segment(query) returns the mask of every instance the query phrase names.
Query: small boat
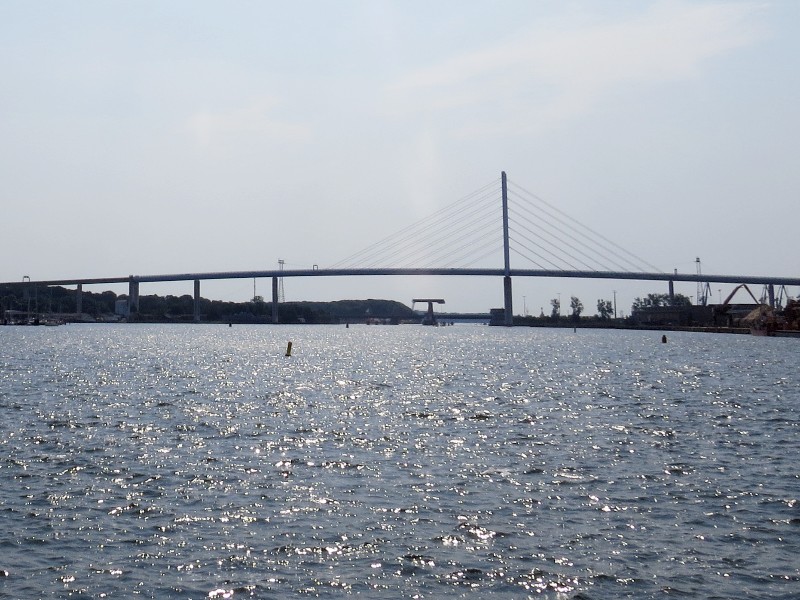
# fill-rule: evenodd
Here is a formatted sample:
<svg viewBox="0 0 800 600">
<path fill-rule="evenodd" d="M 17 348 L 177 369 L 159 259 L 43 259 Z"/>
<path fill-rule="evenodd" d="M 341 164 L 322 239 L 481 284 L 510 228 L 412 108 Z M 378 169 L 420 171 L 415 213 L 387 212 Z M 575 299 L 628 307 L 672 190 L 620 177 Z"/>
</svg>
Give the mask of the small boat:
<svg viewBox="0 0 800 600">
<path fill-rule="evenodd" d="M 765 325 L 754 325 L 750 327 L 750 334 L 756 336 L 775 336 L 775 330 Z"/>
</svg>

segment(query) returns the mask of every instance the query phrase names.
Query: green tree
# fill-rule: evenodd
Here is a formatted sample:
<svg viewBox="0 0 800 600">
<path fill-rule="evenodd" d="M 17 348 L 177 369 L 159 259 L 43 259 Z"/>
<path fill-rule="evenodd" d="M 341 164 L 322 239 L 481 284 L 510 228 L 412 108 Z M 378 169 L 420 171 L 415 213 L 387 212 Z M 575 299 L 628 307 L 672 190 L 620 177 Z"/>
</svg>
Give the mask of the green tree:
<svg viewBox="0 0 800 600">
<path fill-rule="evenodd" d="M 551 313 L 551 318 L 556 319 L 560 318 L 560 299 L 554 297 L 550 302 L 552 308 Z"/>
<path fill-rule="evenodd" d="M 584 307 L 580 300 L 576 297 L 572 296 L 570 300 L 571 315 L 571 319 L 576 321 L 579 320 L 581 312 L 582 312 Z"/>
<path fill-rule="evenodd" d="M 600 318 L 604 320 L 610 318 L 613 313 L 613 306 L 611 300 L 607 300 L 597 299 L 597 312 Z"/>
<path fill-rule="evenodd" d="M 672 298 L 667 294 L 656 294 L 650 293 L 644 299 L 636 297 L 632 305 L 632 311 L 640 310 L 655 307 L 665 307 L 670 306 L 674 307 L 683 306 L 691 306 L 691 299 L 682 294 L 675 294 Z"/>
</svg>

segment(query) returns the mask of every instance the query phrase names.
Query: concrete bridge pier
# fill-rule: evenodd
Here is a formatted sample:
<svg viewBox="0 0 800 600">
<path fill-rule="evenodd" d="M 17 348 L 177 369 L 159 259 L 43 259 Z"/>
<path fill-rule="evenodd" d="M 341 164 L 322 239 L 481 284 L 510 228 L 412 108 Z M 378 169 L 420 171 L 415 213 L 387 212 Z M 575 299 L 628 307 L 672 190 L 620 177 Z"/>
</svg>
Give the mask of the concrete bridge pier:
<svg viewBox="0 0 800 600">
<path fill-rule="evenodd" d="M 128 318 L 133 313 L 138 313 L 139 309 L 139 281 L 135 279 L 131 276 L 129 280 L 129 288 L 127 312 Z"/>
<path fill-rule="evenodd" d="M 272 324 L 278 324 L 279 320 L 278 313 L 279 287 L 278 277 L 273 275 L 272 280 Z"/>
<path fill-rule="evenodd" d="M 76 291 L 76 313 L 81 315 L 82 311 L 82 284 L 78 283 Z"/>
<path fill-rule="evenodd" d="M 669 279 L 668 283 L 669 287 L 668 290 L 669 298 L 671 302 L 674 301 L 675 294 L 674 291 L 674 281 Z"/>
<path fill-rule="evenodd" d="M 510 276 L 504 276 L 504 325 L 509 327 L 513 326 L 513 316 L 512 293 L 512 282 Z"/>
<path fill-rule="evenodd" d="M 194 283 L 194 288 L 193 311 L 193 319 L 196 323 L 200 321 L 200 280 L 195 278 Z"/>
<path fill-rule="evenodd" d="M 769 306 L 775 308 L 775 296 L 774 285 L 769 283 L 768 288 Z"/>
<path fill-rule="evenodd" d="M 433 304 L 444 304 L 446 300 L 442 299 L 423 298 L 419 299 L 416 298 L 412 300 L 412 310 L 417 302 L 427 303 L 427 309 L 426 316 L 422 319 L 422 324 L 434 326 L 438 325 L 438 322 L 435 316 L 433 308 Z"/>
</svg>

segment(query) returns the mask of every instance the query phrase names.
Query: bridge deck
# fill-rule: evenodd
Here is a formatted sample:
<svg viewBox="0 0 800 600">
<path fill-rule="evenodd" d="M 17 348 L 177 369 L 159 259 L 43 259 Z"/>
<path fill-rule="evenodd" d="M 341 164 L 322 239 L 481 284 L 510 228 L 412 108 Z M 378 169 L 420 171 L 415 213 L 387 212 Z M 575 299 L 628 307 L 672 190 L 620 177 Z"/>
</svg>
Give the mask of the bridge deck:
<svg viewBox="0 0 800 600">
<path fill-rule="evenodd" d="M 96 278 L 73 278 L 4 282 L 0 285 L 32 285 L 49 286 L 94 285 L 136 282 L 140 283 L 254 278 L 372 276 L 479 276 L 502 277 L 506 274 L 504 269 L 466 268 L 382 268 L 356 269 L 315 269 L 208 272 L 153 275 L 136 275 Z M 738 284 L 743 283 L 751 284 L 800 286 L 800 277 L 786 277 L 743 275 L 725 275 L 682 273 L 639 273 L 635 272 L 510 269 L 510 277 L 567 278 L 658 281 L 706 282 Z"/>
</svg>

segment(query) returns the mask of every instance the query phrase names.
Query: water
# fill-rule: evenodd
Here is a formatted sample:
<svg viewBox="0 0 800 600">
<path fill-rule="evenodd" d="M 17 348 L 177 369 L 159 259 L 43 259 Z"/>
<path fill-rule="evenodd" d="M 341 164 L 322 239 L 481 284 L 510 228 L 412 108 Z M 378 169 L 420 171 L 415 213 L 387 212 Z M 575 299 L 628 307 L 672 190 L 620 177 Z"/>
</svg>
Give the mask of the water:
<svg viewBox="0 0 800 600">
<path fill-rule="evenodd" d="M 73 325 L 51 328 L 0 328 L 0 598 L 282 598 L 287 596 L 392 598 L 660 598 L 664 596 L 792 598 L 800 591 L 800 401 L 797 340 L 672 333 L 663 345 L 660 332 L 512 329 L 477 326 L 423 327 Z M 294 355 L 283 356 L 290 339 Z"/>
</svg>

